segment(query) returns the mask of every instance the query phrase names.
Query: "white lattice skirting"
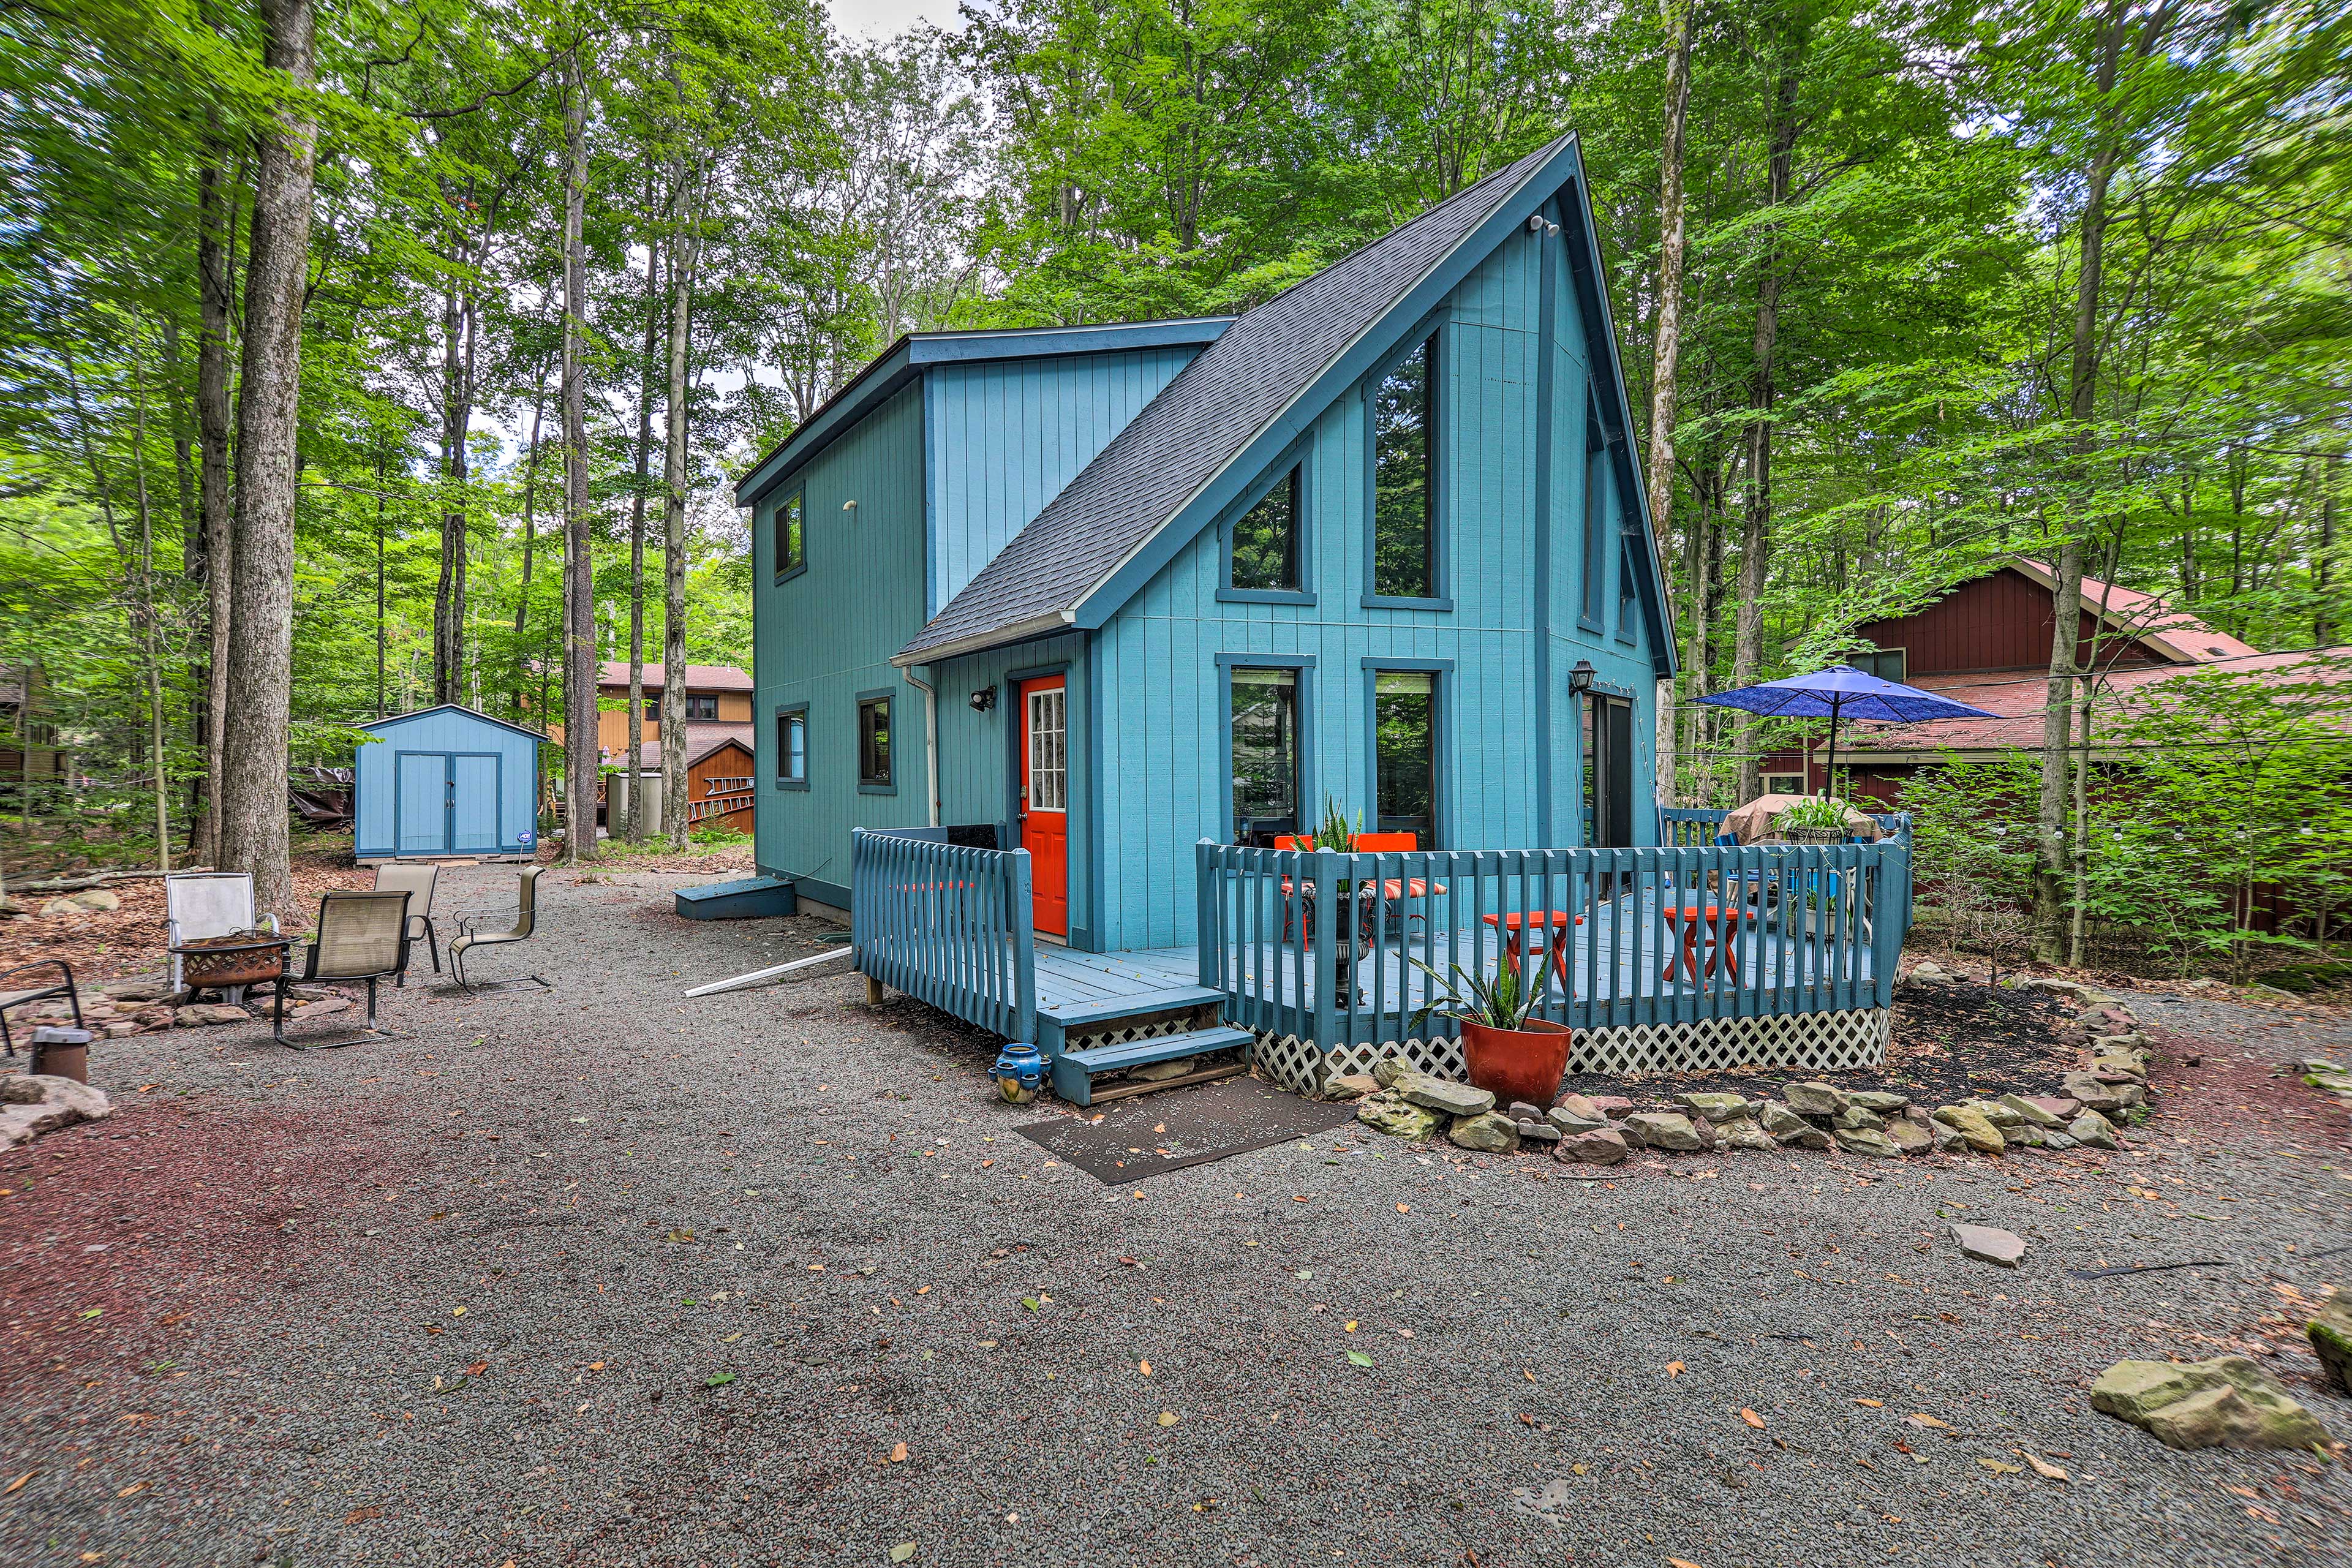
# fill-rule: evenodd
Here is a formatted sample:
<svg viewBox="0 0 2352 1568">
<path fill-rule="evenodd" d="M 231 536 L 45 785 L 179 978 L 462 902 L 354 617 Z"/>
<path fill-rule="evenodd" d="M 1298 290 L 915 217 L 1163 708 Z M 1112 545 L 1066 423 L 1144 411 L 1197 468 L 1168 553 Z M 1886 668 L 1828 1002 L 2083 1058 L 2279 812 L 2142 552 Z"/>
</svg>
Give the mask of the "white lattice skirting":
<svg viewBox="0 0 2352 1568">
<path fill-rule="evenodd" d="M 1835 1071 L 1883 1065 L 1893 1021 L 1888 1008 L 1777 1015 L 1578 1031 L 1570 1055 L 1569 1072 L 1621 1075 L 1731 1069 L 1748 1067 Z M 1370 1071 L 1380 1056 L 1402 1055 L 1418 1070 L 1454 1080 L 1465 1077 L 1465 1064 L 1457 1040 L 1445 1038 L 1349 1046 L 1326 1053 L 1299 1037 L 1261 1034 L 1253 1056 L 1278 1082 L 1301 1092 L 1319 1092 L 1330 1078 Z"/>
</svg>

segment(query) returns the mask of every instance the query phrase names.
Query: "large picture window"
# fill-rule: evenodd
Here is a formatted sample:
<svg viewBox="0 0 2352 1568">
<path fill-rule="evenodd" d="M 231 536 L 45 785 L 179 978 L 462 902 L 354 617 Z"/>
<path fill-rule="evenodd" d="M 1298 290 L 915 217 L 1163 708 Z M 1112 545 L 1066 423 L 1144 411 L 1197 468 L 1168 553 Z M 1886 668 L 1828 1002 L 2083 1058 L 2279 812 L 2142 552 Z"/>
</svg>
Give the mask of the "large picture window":
<svg viewBox="0 0 2352 1568">
<path fill-rule="evenodd" d="M 886 696 L 862 698 L 857 704 L 858 781 L 862 788 L 884 789 L 892 785 L 891 730 L 891 700 Z"/>
<path fill-rule="evenodd" d="M 805 789 L 807 785 L 807 720 L 805 707 L 779 712 L 775 718 L 776 749 L 776 781 L 778 787 Z"/>
<path fill-rule="evenodd" d="M 1298 535 L 1301 508 L 1301 480 L 1299 469 L 1296 465 L 1267 493 L 1234 522 L 1231 538 L 1231 588 L 1264 592 L 1296 592 L 1299 589 Z"/>
<path fill-rule="evenodd" d="M 1374 671 L 1375 783 L 1378 831 L 1414 833 L 1418 848 L 1433 847 L 1436 818 L 1437 675 L 1430 671 Z"/>
<path fill-rule="evenodd" d="M 805 569 L 803 493 L 795 491 L 779 504 L 773 515 L 775 576 L 780 579 Z"/>
<path fill-rule="evenodd" d="M 1370 594 L 1381 598 L 1432 598 L 1437 595 L 1434 482 L 1435 375 L 1437 339 L 1433 333 L 1385 374 L 1375 391 L 1373 402 L 1373 548 Z"/>
<path fill-rule="evenodd" d="M 1275 835 L 1297 832 L 1299 819 L 1298 672 L 1291 668 L 1234 668 L 1231 672 L 1231 775 L 1234 843 L 1270 845 Z"/>
</svg>

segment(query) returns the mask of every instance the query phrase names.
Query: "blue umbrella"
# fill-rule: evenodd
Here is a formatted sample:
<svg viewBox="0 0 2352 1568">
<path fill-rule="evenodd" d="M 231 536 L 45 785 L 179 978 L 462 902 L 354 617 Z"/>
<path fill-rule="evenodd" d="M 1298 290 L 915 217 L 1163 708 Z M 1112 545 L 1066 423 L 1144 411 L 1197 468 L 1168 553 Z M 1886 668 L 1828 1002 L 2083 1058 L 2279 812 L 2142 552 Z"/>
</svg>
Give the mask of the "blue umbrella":
<svg viewBox="0 0 2352 1568">
<path fill-rule="evenodd" d="M 1696 701 L 1773 717 L 1826 717 L 1830 719 L 1829 768 L 1833 781 L 1837 728 L 1841 716 L 1884 722 L 1914 723 L 1952 719 L 1998 717 L 1984 710 L 1901 683 L 1885 680 L 1847 665 L 1835 665 L 1810 674 L 1790 677 L 1699 697 Z"/>
</svg>

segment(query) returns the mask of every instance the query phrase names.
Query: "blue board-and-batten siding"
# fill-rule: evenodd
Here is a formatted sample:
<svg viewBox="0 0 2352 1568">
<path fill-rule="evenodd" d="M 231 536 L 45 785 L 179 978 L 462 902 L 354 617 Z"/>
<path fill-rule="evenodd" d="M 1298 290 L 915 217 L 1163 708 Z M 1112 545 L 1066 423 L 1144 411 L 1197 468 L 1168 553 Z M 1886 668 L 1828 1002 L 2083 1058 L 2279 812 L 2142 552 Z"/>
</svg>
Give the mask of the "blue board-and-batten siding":
<svg viewBox="0 0 2352 1568">
<path fill-rule="evenodd" d="M 478 854 L 520 855 L 531 853 L 536 842 L 539 739 L 529 732 L 463 709 L 444 707 L 359 726 L 376 739 L 357 746 L 354 758 L 354 855 L 368 859 Z M 445 835 L 428 845 L 413 829 L 427 816 L 446 823 Z M 411 795 L 405 815 L 412 831 L 403 843 L 403 758 Z"/>
<path fill-rule="evenodd" d="M 1104 948 L 1157 949 L 1194 941 L 1193 843 L 1202 837 L 1224 841 L 1225 690 L 1219 661 L 1312 659 L 1302 805 L 1313 816 L 1327 795 L 1369 816 L 1372 724 L 1362 671 L 1366 661 L 1441 665 L 1440 847 L 1460 848 L 1572 846 L 1582 841 L 1579 721 L 1567 674 L 1580 658 L 1593 663 L 1601 683 L 1633 697 L 1637 797 L 1651 779 L 1655 675 L 1639 626 L 1630 642 L 1615 636 L 1620 552 L 1614 494 L 1603 496 L 1601 600 L 1609 620 L 1598 636 L 1578 625 L 1584 570 L 1585 412 L 1591 363 L 1557 240 L 1517 234 L 1470 275 L 1440 311 L 1443 579 L 1452 609 L 1367 607 L 1367 415 L 1360 388 L 1318 416 L 1298 451 L 1307 466 L 1302 577 L 1313 605 L 1221 601 L 1224 558 L 1214 529 L 1195 539 L 1097 633 L 1092 662 L 1106 717 L 1093 766 L 1104 834 L 1088 846 L 1099 857 L 1095 934 Z M 1546 265 L 1554 268 L 1548 539 L 1540 552 L 1551 591 L 1543 606 L 1531 588 L 1538 553 L 1537 427 Z M 1073 882 L 1081 879 L 1079 839 L 1072 835 Z M 1538 777 L 1549 783 L 1550 812 L 1539 809 Z M 1537 700 L 1540 668 L 1549 701 Z"/>
</svg>

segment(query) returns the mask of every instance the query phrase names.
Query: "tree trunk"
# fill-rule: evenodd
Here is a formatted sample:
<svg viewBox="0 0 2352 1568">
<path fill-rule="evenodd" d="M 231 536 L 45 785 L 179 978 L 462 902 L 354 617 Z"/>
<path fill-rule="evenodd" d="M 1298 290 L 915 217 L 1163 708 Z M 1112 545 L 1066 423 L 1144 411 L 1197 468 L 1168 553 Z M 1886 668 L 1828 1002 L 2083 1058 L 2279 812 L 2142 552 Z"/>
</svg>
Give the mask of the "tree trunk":
<svg viewBox="0 0 2352 1568">
<path fill-rule="evenodd" d="M 628 748 L 624 770 L 628 778 L 625 837 L 634 844 L 646 830 L 639 771 L 644 738 L 645 573 L 646 492 L 650 475 L 655 362 L 663 292 L 659 282 L 659 241 L 648 245 L 640 365 L 640 390 L 631 513 Z M 670 729 L 666 687 L 663 734 Z"/>
<path fill-rule="evenodd" d="M 148 703 L 148 743 L 152 772 L 152 793 L 157 839 L 156 862 L 158 872 L 169 872 L 172 863 L 169 805 L 170 783 L 166 741 L 165 707 L 155 585 L 153 518 L 146 476 L 146 390 L 143 368 L 135 347 L 132 353 L 135 395 L 132 456 L 138 533 L 137 562 L 138 619 L 142 668 Z"/>
<path fill-rule="evenodd" d="M 293 554 L 301 323 L 312 198 L 317 124 L 312 101 L 315 21 L 311 0 L 259 0 L 266 68 L 285 77 L 285 97 L 272 121 L 257 134 L 251 240 L 244 303 L 244 338 L 237 410 L 234 531 L 235 586 L 227 662 L 229 687 L 238 696 L 237 723 L 224 734 L 222 868 L 253 874 L 257 911 L 292 913 L 288 800 Z"/>
<path fill-rule="evenodd" d="M 535 563 L 535 507 L 547 366 L 543 361 L 537 381 L 526 466 L 526 480 L 523 508 L 523 547 L 520 584 L 513 622 L 517 654 L 514 706 L 519 712 L 523 707 L 522 672 L 528 666 L 523 658 L 530 590 Z"/>
<path fill-rule="evenodd" d="M 460 290 L 454 281 L 445 286 L 443 304 L 443 383 L 442 475 L 446 488 L 440 519 L 438 568 L 435 602 L 433 663 L 434 702 L 457 702 L 462 650 L 460 626 L 464 596 L 466 511 L 459 495 L 466 481 L 467 411 L 463 392 L 463 312 Z"/>
<path fill-rule="evenodd" d="M 1746 442 L 1748 467 L 1735 625 L 1733 686 L 1751 684 L 1760 673 L 1762 652 L 1762 606 L 1770 544 L 1772 416 L 1776 396 L 1775 355 L 1783 279 L 1781 243 L 1777 225 L 1766 227 L 1759 278 Z M 1775 78 L 1769 131 L 1768 206 L 1776 209 L 1788 203 L 1799 124 L 1796 100 L 1805 37 L 1801 30 L 1781 45 L 1787 51 Z M 1742 712 L 1738 720 L 1738 796 L 1743 803 L 1760 793 L 1760 759 L 1757 752 L 1756 718 Z"/>
<path fill-rule="evenodd" d="M 576 44 L 570 55 L 565 116 L 567 147 L 563 252 L 564 294 L 562 403 L 565 459 L 565 525 L 566 631 L 564 641 L 565 750 L 568 800 L 564 859 L 567 865 L 595 858 L 595 803 L 599 762 L 597 737 L 597 673 L 584 407 L 585 258 L 583 246 L 584 203 L 588 167 L 585 131 L 585 79 Z"/>
<path fill-rule="evenodd" d="M 2313 579 L 2315 590 L 2314 644 L 2323 647 L 2330 645 L 2334 628 L 2333 606 L 2329 604 L 2330 574 L 2336 531 L 2336 511 L 2341 479 L 2341 455 L 2330 453 L 2324 467 L 2318 521 L 2317 546 L 2314 556 Z"/>
<path fill-rule="evenodd" d="M 2066 815 L 2073 695 L 2077 676 L 2083 540 L 2075 515 L 2087 507 L 2100 352 L 2098 327 L 2109 183 L 2121 152 L 2111 103 L 2124 37 L 2125 18 L 2120 0 L 2111 0 L 2102 25 L 2094 75 L 2102 131 L 2093 160 L 2078 240 L 2078 278 L 2071 341 L 2069 415 L 2083 500 L 2068 507 L 2055 563 L 2054 625 L 2047 677 L 2037 819 L 2037 854 L 2030 921 L 2032 950 L 2036 961 L 2054 964 L 2061 960 L 2067 866 Z"/>
<path fill-rule="evenodd" d="M 1666 85 L 1666 112 L 1661 163 L 1659 297 L 1655 340 L 1647 481 L 1648 499 L 1655 534 L 1662 542 L 1671 536 L 1675 430 L 1686 230 L 1683 183 L 1693 0 L 1665 0 L 1669 35 Z M 1672 706 L 1676 682 L 1662 683 L 1657 731 L 1657 795 L 1668 807 L 1682 805 L 1676 751 L 1677 718 Z"/>
<path fill-rule="evenodd" d="M 226 705 L 227 658 L 235 569 L 231 505 L 230 304 L 235 289 L 235 192 L 227 179 L 217 110 L 208 110 L 198 183 L 197 260 L 199 307 L 195 407 L 198 450 L 198 510 L 206 574 L 201 679 L 205 694 L 196 727 L 202 752 L 203 803 L 192 830 L 192 860 L 220 865 L 222 741 Z M 208 3 L 198 12 L 207 25 L 215 24 Z"/>
<path fill-rule="evenodd" d="M 688 837 L 684 711 L 686 672 L 687 469 L 688 426 L 688 345 L 698 240 L 690 226 L 698 212 L 671 245 L 664 494 L 665 611 L 664 645 L 665 679 L 661 736 L 663 764 L 663 833 L 674 849 L 686 849 Z"/>
</svg>

